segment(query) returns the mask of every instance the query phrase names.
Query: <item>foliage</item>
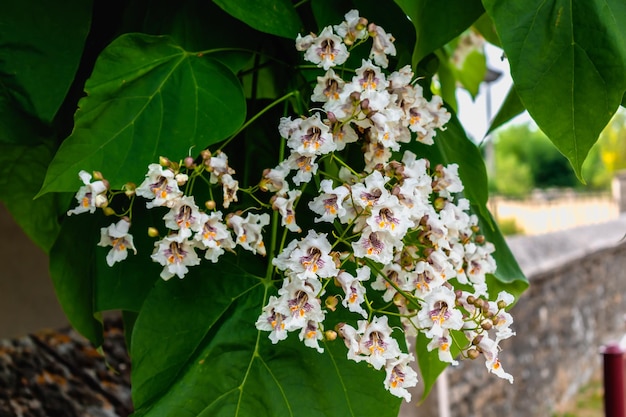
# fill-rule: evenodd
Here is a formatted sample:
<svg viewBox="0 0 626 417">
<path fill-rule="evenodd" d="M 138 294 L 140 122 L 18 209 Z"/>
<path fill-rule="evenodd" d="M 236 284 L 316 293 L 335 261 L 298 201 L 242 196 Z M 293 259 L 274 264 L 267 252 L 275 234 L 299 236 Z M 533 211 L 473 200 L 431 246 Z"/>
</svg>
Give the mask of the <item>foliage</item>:
<svg viewBox="0 0 626 417">
<path fill-rule="evenodd" d="M 0 198 L 31 238 L 50 254 L 50 268 L 59 300 L 73 325 L 98 346 L 102 339 L 100 312 L 121 309 L 129 320 L 127 332 L 133 364 L 133 398 L 137 416 L 178 415 L 299 415 L 397 415 L 399 401 L 384 390 L 380 373 L 363 363 L 348 361 L 342 341 L 323 340 L 324 355 L 305 347 L 293 336 L 275 345 L 253 324 L 279 283 L 265 278 L 280 242 L 270 241 L 267 258 L 242 252 L 226 261 L 191 270 L 184 280 L 160 281 L 158 265 L 133 256 L 111 268 L 105 260 L 107 249 L 96 246 L 98 231 L 112 222 L 101 209 L 91 216 L 67 216 L 72 194 L 79 188 L 78 171 L 102 171 L 111 190 L 132 190 L 130 183 L 141 184 L 148 165 L 166 156 L 176 163 L 190 156 L 197 162 L 203 149 L 224 149 L 243 189 L 256 187 L 263 169 L 277 165 L 284 148 L 276 128 L 279 117 L 306 115 L 318 69 L 304 62 L 294 47 L 294 38 L 340 22 L 351 8 L 393 32 L 396 54 L 390 58 L 390 71 L 410 64 L 429 100 L 432 80 L 436 75 L 444 98 L 452 100 L 457 81 L 473 89 L 484 65 L 479 54 L 472 54 L 467 68 L 454 62 L 458 36 L 473 31 L 501 44 L 510 62 L 515 90 L 499 114 L 498 123 L 526 108 L 542 130 L 570 161 L 579 178 L 585 156 L 622 101 L 626 87 L 626 5 L 620 0 L 565 1 L 429 1 L 313 0 L 294 3 L 287 0 L 150 2 L 135 0 L 54 3 L 38 0 L 6 1 L 0 8 L 0 156 L 3 175 L 0 184 Z M 435 165 L 457 163 L 467 197 L 487 240 L 495 243 L 498 268 L 487 280 L 492 301 L 500 288 L 518 296 L 528 285 L 486 208 L 487 179 L 480 155 L 453 114 L 447 129 L 437 134 L 435 146 L 411 145 L 412 150 Z M 416 350 L 427 392 L 443 367 L 422 341 Z M 157 224 L 166 211 L 147 210 L 135 204 L 132 227 L 142 231 Z M 155 238 L 136 231 L 134 245 L 139 253 L 152 252 Z M 356 322 L 353 313 L 338 312 L 327 325 Z M 355 52 L 346 63 L 346 70 L 358 67 L 367 54 Z M 112 210 L 123 210 L 121 192 L 112 201 Z M 256 202 L 247 195 L 238 203 L 243 208 Z"/>
<path fill-rule="evenodd" d="M 576 187 L 578 182 L 574 174 L 568 165 L 566 158 L 556 149 L 545 135 L 539 130 L 527 124 L 512 125 L 497 132 L 495 136 L 495 172 L 493 178 L 494 189 L 499 193 L 514 196 L 523 196 L 535 188 L 564 187 Z"/>
</svg>

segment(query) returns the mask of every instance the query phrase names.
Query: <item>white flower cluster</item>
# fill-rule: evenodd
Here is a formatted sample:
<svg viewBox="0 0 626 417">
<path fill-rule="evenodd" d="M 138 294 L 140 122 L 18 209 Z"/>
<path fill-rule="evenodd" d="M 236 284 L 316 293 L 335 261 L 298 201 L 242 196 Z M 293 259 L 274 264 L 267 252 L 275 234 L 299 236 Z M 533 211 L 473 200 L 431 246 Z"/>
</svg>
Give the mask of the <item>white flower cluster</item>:
<svg viewBox="0 0 626 417">
<path fill-rule="evenodd" d="M 146 207 L 150 209 L 156 207 L 165 207 L 170 210 L 163 216 L 164 224 L 168 231 L 166 236 L 155 242 L 155 247 L 151 257 L 153 261 L 162 265 L 161 279 L 168 280 L 175 275 L 182 279 L 188 273 L 188 267 L 198 265 L 201 261 L 196 250 L 205 251 L 204 258 L 216 263 L 222 254 L 239 246 L 253 253 L 266 254 L 261 228 L 269 224 L 270 216 L 266 213 L 260 214 L 248 213 L 245 217 L 238 212 L 228 214 L 225 220 L 222 211 L 213 209 L 208 214 L 198 207 L 192 195 L 187 195 L 179 188 L 189 182 L 189 175 L 183 171 L 190 172 L 192 177 L 198 176 L 207 171 L 211 174 L 209 182 L 213 184 L 221 184 L 223 189 L 223 205 L 226 209 L 231 203 L 237 201 L 238 182 L 231 177 L 235 172 L 229 166 L 226 154 L 222 152 L 215 155 L 205 152 L 203 156 L 203 164 L 197 165 L 189 160 L 185 168 L 166 160 L 162 164 L 150 164 L 145 179 L 139 187 L 127 187 L 125 193 L 130 196 L 136 195 L 147 199 Z M 133 241 L 133 236 L 129 234 L 130 220 L 125 216 L 116 223 L 101 229 L 101 237 L 100 246 L 111 247 L 106 259 L 109 266 L 128 257 L 128 248 L 137 254 Z M 82 170 L 79 175 L 84 184 L 76 195 L 79 205 L 76 209 L 68 211 L 68 215 L 86 212 L 94 213 L 97 207 L 110 210 L 107 214 L 113 213 L 108 204 L 114 193 L 109 191 L 106 181 L 96 181 L 91 184 L 91 175 Z"/>
<path fill-rule="evenodd" d="M 422 334 L 429 338 L 428 350 L 437 351 L 441 362 L 456 363 L 453 352 L 473 359 L 483 354 L 488 371 L 512 382 L 512 376 L 504 372 L 498 358 L 500 341 L 512 336 L 512 317 L 505 310 L 515 299 L 504 291 L 490 302 L 485 275 L 495 273 L 494 246 L 479 235 L 478 218 L 469 213 L 470 203 L 460 195 L 463 189 L 456 164 L 434 166 L 407 149 L 400 155 L 401 144 L 416 141 L 429 145 L 450 118 L 438 95 L 426 100 L 408 65 L 388 75 L 382 70 L 388 66 L 388 55 L 395 55 L 393 37 L 352 10 L 340 25 L 324 28 L 319 35 L 298 36 L 296 46 L 307 59 L 327 71 L 315 83 L 311 99 L 322 106 L 309 117 L 281 118 L 278 130 L 288 150 L 287 157 L 274 168 L 266 170 L 257 189 L 274 193 L 268 204 L 255 197 L 260 206 L 274 209 L 284 228 L 284 239 L 274 239 L 281 246 L 271 248 L 273 270 L 267 278 L 282 284 L 276 295 L 271 295 L 256 323 L 257 330 L 268 331 L 272 344 L 288 338 L 289 332 L 297 332 L 305 345 L 323 352 L 320 342 L 332 340 L 339 334 L 348 349 L 347 358 L 386 371 L 384 386 L 396 396 L 411 400 L 407 389 L 417 384 L 417 375 L 410 365 L 415 357 L 402 351 L 397 338 Z M 151 258 L 163 266 L 161 278 L 184 277 L 189 267 L 201 263 L 196 250 L 205 250 L 204 258 L 216 263 L 221 255 L 239 246 L 256 254 L 267 255 L 261 230 L 270 223 L 270 215 L 236 212 L 224 215 L 212 200 L 201 211 L 191 195 L 195 179 L 207 173 L 206 183 L 223 187 L 222 207 L 227 208 L 238 201 L 239 186 L 225 153 L 202 152 L 202 164 L 188 159 L 181 165 L 166 160 L 150 166 L 144 182 L 137 188 L 130 186 L 120 192 L 132 196 L 147 198 L 146 208 L 163 207 L 170 209 L 163 217 L 168 234 L 156 242 Z M 82 186 L 76 197 L 80 205 L 67 213 L 94 212 L 97 206 L 106 210 L 113 193 L 99 174 L 92 184 L 90 175 L 81 171 Z M 109 266 L 126 258 L 128 249 L 135 251 L 128 217 L 124 217 L 118 223 L 102 229 L 100 245 L 113 247 L 107 256 Z M 363 60 L 350 80 L 345 80 L 332 69 L 346 62 L 350 49 L 370 40 L 374 41 L 368 60 Z M 342 306 L 360 318 L 353 324 L 341 323 L 332 330 L 324 328 L 326 316 L 337 308 L 340 298 Z M 296 219 L 316 228 L 288 242 L 287 235 L 303 232 Z M 388 318 L 398 322 L 396 336 Z M 309 183 L 317 186 L 312 197 Z M 245 191 L 251 194 L 257 187 Z"/>
<path fill-rule="evenodd" d="M 414 356 L 401 352 L 384 310 L 393 305 L 395 316 L 399 313 L 406 335 L 425 334 L 431 341 L 427 349 L 437 350 L 442 361 L 455 363 L 451 351 L 452 344 L 457 343 L 464 356 L 473 358 L 482 353 L 491 372 L 512 381 L 512 377 L 503 371 L 498 359 L 499 341 L 513 335 L 509 327 L 513 319 L 503 309 L 512 303 L 512 296 L 502 292 L 495 302 L 487 301 L 486 274 L 495 273 L 494 247 L 478 234 L 478 218 L 469 214 L 469 201 L 456 195 L 464 190 L 455 165 L 431 167 L 429 162 L 408 151 L 404 152 L 401 161 L 393 160 L 391 155 L 414 137 L 424 144 L 432 144 L 435 133 L 451 118 L 438 95 L 427 101 L 408 66 L 387 76 L 372 61 L 364 60 L 349 83 L 337 75 L 331 67 L 345 62 L 348 56 L 348 46 L 372 36 L 375 44 L 371 52 L 377 64 L 386 68 L 388 61 L 377 54 L 395 53 L 390 43 L 393 38 L 378 27 L 370 24 L 352 10 L 341 25 L 323 29 L 319 36 L 297 37 L 296 48 L 304 52 L 305 59 L 325 69 L 327 74 L 317 79 L 311 100 L 323 103 L 322 112 L 296 119 L 282 118 L 278 129 L 291 153 L 278 166 L 265 172 L 263 188 L 276 193 L 273 207 L 282 214 L 283 225 L 293 232 L 299 231 L 294 209 L 302 194 L 289 185 L 304 186 L 314 177 L 327 177 L 319 181 L 319 194 L 308 202 L 308 208 L 317 215 L 315 223 L 332 223 L 335 229 L 329 241 L 329 234 L 310 230 L 304 238 L 292 240 L 272 262 L 284 278 L 277 297 L 272 295 L 256 324 L 258 329 L 268 331 L 273 344 L 288 337 L 288 332 L 297 331 L 304 344 L 323 352 L 318 342 L 334 333 L 324 330 L 324 316 L 338 304 L 334 295 L 325 296 L 328 282 L 333 279 L 342 290 L 342 306 L 362 316 L 356 328 L 344 322 L 336 328 L 348 348 L 348 358 L 386 371 L 385 387 L 393 394 L 411 400 L 407 388 L 417 384 L 415 372 L 408 366 Z M 361 147 L 364 157 L 359 169 L 355 169 L 341 159 L 340 153 L 352 142 Z M 335 176 L 325 173 L 318 174 L 318 161 L 330 165 L 335 161 L 341 168 Z M 368 288 L 381 291 L 386 307 L 374 308 Z M 466 337 L 465 343 L 454 339 L 453 331 Z M 495 340 L 488 334 L 495 328 Z"/>
</svg>

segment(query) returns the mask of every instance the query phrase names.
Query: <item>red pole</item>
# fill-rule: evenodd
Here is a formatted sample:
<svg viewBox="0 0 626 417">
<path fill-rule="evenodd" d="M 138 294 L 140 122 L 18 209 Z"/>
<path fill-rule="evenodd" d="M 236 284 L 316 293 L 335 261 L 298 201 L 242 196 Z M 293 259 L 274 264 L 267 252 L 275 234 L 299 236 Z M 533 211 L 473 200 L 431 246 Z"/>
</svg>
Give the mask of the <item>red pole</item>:
<svg viewBox="0 0 626 417">
<path fill-rule="evenodd" d="M 606 417 L 626 417 L 625 397 L 626 393 L 625 388 L 625 372 L 624 351 L 620 348 L 618 344 L 610 344 L 603 347 L 602 352 L 604 360 L 604 408 Z"/>
</svg>

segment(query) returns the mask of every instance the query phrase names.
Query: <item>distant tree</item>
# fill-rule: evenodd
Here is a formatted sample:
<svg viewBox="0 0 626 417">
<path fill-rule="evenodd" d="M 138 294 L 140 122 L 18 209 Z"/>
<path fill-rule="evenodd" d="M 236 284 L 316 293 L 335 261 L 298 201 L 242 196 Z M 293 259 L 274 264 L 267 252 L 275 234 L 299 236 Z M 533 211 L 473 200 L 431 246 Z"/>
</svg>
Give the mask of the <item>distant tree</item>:
<svg viewBox="0 0 626 417">
<path fill-rule="evenodd" d="M 616 172 L 626 169 L 626 112 L 622 111 L 618 111 L 607 126 L 602 132 L 598 141 L 592 149 L 586 162 L 583 168 L 583 173 L 589 185 L 595 188 L 607 188 Z"/>
<path fill-rule="evenodd" d="M 492 184 L 493 189 L 500 193 L 510 195 L 522 195 L 536 188 L 563 187 L 576 187 L 579 183 L 567 160 L 555 147 L 540 129 L 528 123 L 526 124 L 512 125 L 498 132 L 495 138 L 495 173 Z"/>
</svg>

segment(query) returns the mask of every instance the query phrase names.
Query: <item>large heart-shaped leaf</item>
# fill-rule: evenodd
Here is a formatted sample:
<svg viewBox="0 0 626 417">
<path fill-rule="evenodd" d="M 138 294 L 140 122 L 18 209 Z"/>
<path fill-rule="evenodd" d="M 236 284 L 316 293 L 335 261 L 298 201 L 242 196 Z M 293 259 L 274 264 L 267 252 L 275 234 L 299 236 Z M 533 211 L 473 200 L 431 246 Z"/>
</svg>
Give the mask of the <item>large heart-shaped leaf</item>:
<svg viewBox="0 0 626 417">
<path fill-rule="evenodd" d="M 58 195 L 48 195 L 36 201 L 32 201 L 34 196 L 40 188 L 44 178 L 47 166 L 52 158 L 54 151 L 53 141 L 47 140 L 36 146 L 0 144 L 0 199 L 11 213 L 15 220 L 29 237 L 45 252 L 49 251 L 59 232 L 57 201 Z M 28 132 L 40 139 L 32 125 L 23 126 L 24 133 Z M 18 137 L 24 137 L 20 133 Z"/>
<path fill-rule="evenodd" d="M 460 34 L 466 29 L 484 13 L 480 0 L 395 0 L 410 19 L 414 26 L 417 35 L 413 55 L 413 67 L 415 68 L 421 59 L 430 53 L 441 47 Z"/>
<path fill-rule="evenodd" d="M 202 54 L 186 52 L 166 37 L 135 34 L 128 34 L 120 37 L 105 49 L 98 59 L 92 75 L 85 85 L 86 97 L 80 100 L 73 133 L 63 143 L 50 166 L 40 194 L 56 191 L 75 191 L 78 185 L 77 174 L 80 170 L 101 170 L 113 188 L 119 188 L 128 180 L 140 183 L 149 165 L 162 156 L 177 160 L 226 138 L 241 126 L 245 117 L 245 100 L 241 86 L 234 74 L 221 63 Z"/>
<path fill-rule="evenodd" d="M 81 58 L 84 45 L 91 23 L 91 1 L 71 0 L 60 2 L 52 2 L 45 0 L 5 0 L 0 7 L 0 86 L 4 85 L 23 109 L 43 121 L 50 122 L 63 102 L 73 80 Z"/>
<path fill-rule="evenodd" d="M 296 416 L 353 416 L 374 415 L 396 417 L 401 402 L 383 389 L 384 373 L 375 371 L 363 363 L 358 364 L 347 360 L 345 347 L 341 339 L 324 343 L 324 355 L 304 346 L 295 334 L 275 345 L 269 341 L 267 332 L 259 332 L 254 324 L 273 289 L 265 285 L 262 279 L 253 275 L 254 271 L 264 273 L 264 263 L 248 259 L 242 261 L 246 270 L 224 258 L 215 268 L 193 271 L 181 281 L 160 282 L 145 301 L 133 331 L 131 356 L 133 360 L 133 398 L 136 409 L 134 416 L 252 416 L 265 417 Z M 332 329 L 334 318 L 326 320 L 326 326 Z"/>
<path fill-rule="evenodd" d="M 504 2 L 495 0 L 482 0 L 485 8 L 494 21 L 510 64 L 516 90 L 523 104 L 538 125 L 570 161 L 578 176 L 582 179 L 581 168 L 589 150 L 618 107 L 626 89 L 626 3 L 621 0 L 513 0 Z"/>
<path fill-rule="evenodd" d="M 103 329 L 100 317 L 95 313 L 94 296 L 94 283 L 93 279 L 96 261 L 95 256 L 95 249 L 99 233 L 97 216 L 81 215 L 67 218 L 64 222 L 58 237 L 50 252 L 50 273 L 58 300 L 71 325 L 79 332 L 97 346 L 101 346 L 103 339 Z"/>
<path fill-rule="evenodd" d="M 283 37 L 295 39 L 296 36 L 302 28 L 302 24 L 298 15 L 294 7 L 290 1 L 286 0 L 257 0 L 253 1 L 245 0 L 213 0 L 215 4 L 234 17 L 242 21 L 253 28 L 263 32 Z"/>
</svg>

